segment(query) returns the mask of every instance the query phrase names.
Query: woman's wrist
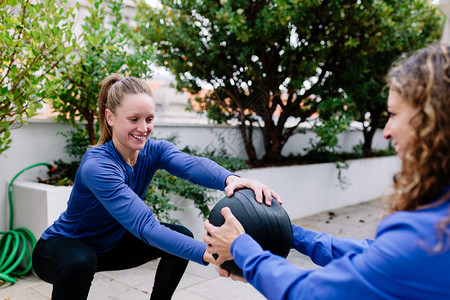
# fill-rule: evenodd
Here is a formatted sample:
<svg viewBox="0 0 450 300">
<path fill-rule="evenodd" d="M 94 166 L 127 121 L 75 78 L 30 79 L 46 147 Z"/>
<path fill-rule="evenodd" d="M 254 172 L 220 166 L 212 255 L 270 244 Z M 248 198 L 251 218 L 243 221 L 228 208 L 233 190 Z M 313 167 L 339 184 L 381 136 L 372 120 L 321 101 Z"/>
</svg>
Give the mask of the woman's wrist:
<svg viewBox="0 0 450 300">
<path fill-rule="evenodd" d="M 226 179 L 225 184 L 225 186 L 227 186 L 234 181 L 240 178 L 240 177 L 237 176 L 233 174 L 229 175 Z"/>
<path fill-rule="evenodd" d="M 210 263 L 214 264 L 215 262 L 215 260 L 213 256 L 206 250 L 205 251 L 203 255 L 203 261 L 206 263 Z"/>
</svg>

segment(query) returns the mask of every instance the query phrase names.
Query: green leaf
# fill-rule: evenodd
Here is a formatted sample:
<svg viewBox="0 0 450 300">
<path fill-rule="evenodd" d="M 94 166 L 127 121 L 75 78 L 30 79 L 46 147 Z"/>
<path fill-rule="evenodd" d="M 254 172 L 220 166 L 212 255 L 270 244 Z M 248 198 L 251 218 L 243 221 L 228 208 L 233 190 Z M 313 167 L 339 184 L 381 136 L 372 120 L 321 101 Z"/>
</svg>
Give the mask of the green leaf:
<svg viewBox="0 0 450 300">
<path fill-rule="evenodd" d="M 114 50 L 118 49 L 118 47 L 112 46 L 105 46 L 101 47 L 101 49 L 106 50 Z"/>
<path fill-rule="evenodd" d="M 90 44 L 95 45 L 96 43 L 95 37 L 89 35 L 87 36 L 86 37 L 90 43 Z"/>
<path fill-rule="evenodd" d="M 66 56 L 72 52 L 74 48 L 73 46 L 69 46 L 65 48 L 64 53 Z"/>
</svg>

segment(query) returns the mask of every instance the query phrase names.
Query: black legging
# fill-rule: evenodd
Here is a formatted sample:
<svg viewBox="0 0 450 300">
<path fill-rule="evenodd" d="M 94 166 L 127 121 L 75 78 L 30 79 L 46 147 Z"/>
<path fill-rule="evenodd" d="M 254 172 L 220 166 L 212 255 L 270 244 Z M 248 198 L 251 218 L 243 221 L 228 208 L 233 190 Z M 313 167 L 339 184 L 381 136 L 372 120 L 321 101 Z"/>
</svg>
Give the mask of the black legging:
<svg viewBox="0 0 450 300">
<path fill-rule="evenodd" d="M 32 262 L 35 273 L 43 280 L 53 285 L 52 300 L 82 300 L 87 299 L 91 283 L 96 272 L 128 269 L 141 265 L 153 259 L 161 257 L 156 273 L 152 293 L 150 299 L 171 299 L 174 292 L 187 266 L 188 261 L 148 245 L 133 235 L 127 232 L 114 248 L 105 254 L 97 256 L 93 249 L 80 240 L 68 238 L 62 238 L 46 240 L 39 239 L 33 251 Z M 162 223 L 168 227 L 183 234 L 193 237 L 192 233 L 184 226 Z"/>
</svg>

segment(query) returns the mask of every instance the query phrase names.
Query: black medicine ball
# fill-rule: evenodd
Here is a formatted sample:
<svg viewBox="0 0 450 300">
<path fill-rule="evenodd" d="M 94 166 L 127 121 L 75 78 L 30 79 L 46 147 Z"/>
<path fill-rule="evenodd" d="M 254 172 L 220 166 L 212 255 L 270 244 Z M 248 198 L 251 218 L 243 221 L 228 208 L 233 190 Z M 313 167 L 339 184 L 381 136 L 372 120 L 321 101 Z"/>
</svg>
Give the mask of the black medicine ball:
<svg viewBox="0 0 450 300">
<path fill-rule="evenodd" d="M 213 208 L 208 218 L 209 222 L 215 226 L 221 226 L 225 221 L 221 213 L 222 207 L 229 207 L 232 213 L 242 225 L 246 233 L 250 235 L 264 250 L 268 250 L 272 253 L 286 258 L 289 253 L 292 243 L 293 236 L 290 218 L 282 206 L 273 198 L 271 206 L 267 206 L 264 202 L 260 204 L 256 201 L 254 193 L 251 189 L 242 189 L 234 192 L 233 197 L 225 197 L 218 202 Z M 221 267 L 231 273 L 243 277 L 242 270 L 231 260 L 223 263 Z M 218 255 L 214 255 L 216 259 Z"/>
</svg>

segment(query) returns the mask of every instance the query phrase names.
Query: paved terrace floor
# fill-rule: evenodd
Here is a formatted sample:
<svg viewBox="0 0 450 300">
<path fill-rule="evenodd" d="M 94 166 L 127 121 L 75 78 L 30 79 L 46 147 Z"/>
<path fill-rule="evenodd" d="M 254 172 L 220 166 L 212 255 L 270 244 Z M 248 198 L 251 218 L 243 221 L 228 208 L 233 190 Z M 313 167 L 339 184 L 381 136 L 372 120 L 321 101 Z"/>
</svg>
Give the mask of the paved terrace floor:
<svg viewBox="0 0 450 300">
<path fill-rule="evenodd" d="M 360 239 L 367 238 L 373 238 L 383 210 L 380 200 L 374 200 L 365 203 L 325 212 L 292 221 L 296 224 L 315 231 L 328 233 L 336 236 Z M 174 300 L 228 300 L 237 300 L 242 299 L 251 300 L 266 299 L 258 291 L 248 284 L 232 281 L 231 279 L 219 277 L 211 265 L 206 267 L 190 262 L 184 275 L 173 297 Z M 104 300 L 108 299 L 121 300 L 144 300 L 149 299 L 158 261 L 152 261 L 140 267 L 123 271 L 100 272 L 96 274 L 89 295 L 89 300 Z M 19 279 L 15 284 L 4 283 L 0 285 L 0 300 L 41 300 L 50 299 L 52 286 L 40 280 L 32 274 Z M 300 268 L 318 268 L 309 258 L 292 249 L 287 259 Z M 195 237 L 201 240 L 203 237 Z"/>
</svg>

